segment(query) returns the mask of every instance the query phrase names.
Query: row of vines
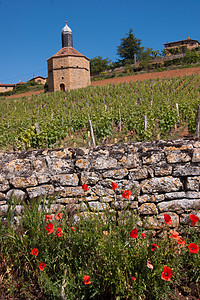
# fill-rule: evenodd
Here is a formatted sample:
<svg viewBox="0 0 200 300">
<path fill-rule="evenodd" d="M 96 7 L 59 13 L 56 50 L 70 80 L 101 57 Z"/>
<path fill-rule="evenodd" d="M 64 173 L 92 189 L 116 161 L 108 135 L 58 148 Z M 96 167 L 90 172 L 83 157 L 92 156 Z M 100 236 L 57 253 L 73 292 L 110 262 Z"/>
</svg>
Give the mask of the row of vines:
<svg viewBox="0 0 200 300">
<path fill-rule="evenodd" d="M 0 100 L 0 148 L 5 150 L 8 145 L 14 145 L 15 148 L 20 149 L 51 147 L 62 145 L 66 138 L 72 135 L 76 136 L 80 131 L 86 140 L 89 128 L 88 119 L 92 121 L 95 137 L 98 145 L 104 139 L 112 134 L 115 129 L 117 135 L 117 130 L 125 135 L 131 132 L 133 140 L 152 140 L 159 134 L 162 139 L 176 124 L 188 124 L 188 129 L 190 133 L 195 133 L 195 122 L 197 107 L 200 102 L 200 75 L 191 75 L 182 77 L 123 83 L 116 85 L 90 87 L 83 89 L 61 92 L 51 93 L 11 100 Z M 147 121 L 146 128 L 144 125 L 144 116 L 146 116 Z M 39 131 L 36 132 L 35 123 L 39 125 Z"/>
</svg>

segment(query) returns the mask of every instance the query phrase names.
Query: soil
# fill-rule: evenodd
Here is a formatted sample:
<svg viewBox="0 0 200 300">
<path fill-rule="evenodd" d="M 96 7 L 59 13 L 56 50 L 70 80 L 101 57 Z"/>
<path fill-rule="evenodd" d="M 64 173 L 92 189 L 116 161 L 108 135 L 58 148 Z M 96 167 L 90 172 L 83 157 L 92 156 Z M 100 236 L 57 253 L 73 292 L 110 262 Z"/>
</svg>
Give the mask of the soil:
<svg viewBox="0 0 200 300">
<path fill-rule="evenodd" d="M 196 75 L 200 74 L 200 67 L 192 67 L 194 68 L 189 68 L 172 70 L 160 72 L 154 72 L 139 74 L 121 77 L 113 78 L 97 81 L 91 83 L 92 86 L 101 86 L 111 84 L 118 84 L 120 83 L 133 81 L 134 82 L 160 78 L 164 78 L 179 77 L 183 77 L 184 75 L 189 76 L 193 74 Z M 45 92 L 42 90 L 38 91 L 32 91 L 21 94 L 13 95 L 5 97 L 6 99 L 19 98 L 24 96 L 28 96 L 40 94 Z"/>
</svg>

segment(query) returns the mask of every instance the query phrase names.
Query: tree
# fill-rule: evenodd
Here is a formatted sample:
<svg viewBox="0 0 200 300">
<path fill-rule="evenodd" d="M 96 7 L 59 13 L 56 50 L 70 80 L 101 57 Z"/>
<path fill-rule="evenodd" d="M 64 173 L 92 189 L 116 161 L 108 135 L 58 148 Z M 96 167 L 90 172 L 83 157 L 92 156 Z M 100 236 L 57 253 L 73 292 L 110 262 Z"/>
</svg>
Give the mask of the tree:
<svg viewBox="0 0 200 300">
<path fill-rule="evenodd" d="M 135 54 L 138 55 L 142 52 L 143 48 L 139 45 L 141 45 L 141 40 L 136 38 L 133 33 L 133 29 L 132 28 L 128 31 L 130 32 L 126 35 L 128 36 L 123 38 L 122 37 L 120 46 L 117 47 L 117 54 L 124 60 L 128 60 L 134 62 L 134 56 Z"/>
<path fill-rule="evenodd" d="M 95 75 L 97 75 L 106 70 L 109 69 L 110 60 L 107 58 L 104 59 L 100 56 L 96 57 L 95 57 L 90 60 L 90 72 L 92 76 Z"/>
</svg>

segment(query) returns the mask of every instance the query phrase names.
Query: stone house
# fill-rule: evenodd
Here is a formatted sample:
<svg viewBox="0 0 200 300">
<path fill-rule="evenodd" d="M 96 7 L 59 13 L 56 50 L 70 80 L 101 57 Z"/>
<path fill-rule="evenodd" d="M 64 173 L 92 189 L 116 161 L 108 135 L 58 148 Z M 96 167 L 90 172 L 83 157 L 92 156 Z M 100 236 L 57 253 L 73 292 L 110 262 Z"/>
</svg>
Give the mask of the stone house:
<svg viewBox="0 0 200 300">
<path fill-rule="evenodd" d="M 169 42 L 165 43 L 164 46 L 165 56 L 168 56 L 177 54 L 186 52 L 187 50 L 191 50 L 197 48 L 199 48 L 200 50 L 200 44 L 198 40 L 192 40 L 189 36 L 188 39 L 182 40 L 181 41 Z"/>
<path fill-rule="evenodd" d="M 90 66 L 89 59 L 85 56 L 73 48 L 72 33 L 71 29 L 67 26 L 67 21 L 65 26 L 62 30 L 62 48 L 57 53 L 47 60 L 48 66 L 48 90 L 51 92 L 68 90 L 82 88 L 89 86 L 91 84 L 90 75 Z"/>
<path fill-rule="evenodd" d="M 0 84 L 0 93 L 3 93 L 8 91 L 12 91 L 15 87 L 17 85 L 13 84 Z"/>
<path fill-rule="evenodd" d="M 41 76 L 36 76 L 38 77 L 32 77 L 34 78 L 30 79 L 30 81 L 34 81 L 40 84 L 45 84 L 47 80 L 47 79 Z"/>
</svg>

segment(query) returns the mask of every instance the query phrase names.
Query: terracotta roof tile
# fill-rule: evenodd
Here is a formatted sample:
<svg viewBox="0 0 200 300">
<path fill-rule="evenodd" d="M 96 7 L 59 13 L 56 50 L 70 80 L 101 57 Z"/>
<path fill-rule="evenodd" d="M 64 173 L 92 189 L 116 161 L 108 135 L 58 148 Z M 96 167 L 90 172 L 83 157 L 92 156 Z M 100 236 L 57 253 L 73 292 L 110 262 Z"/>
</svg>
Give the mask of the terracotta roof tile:
<svg viewBox="0 0 200 300">
<path fill-rule="evenodd" d="M 64 47 L 57 52 L 57 53 L 52 56 L 53 57 L 69 56 L 73 56 L 84 57 L 89 60 L 88 58 L 73 48 L 71 47 Z"/>
</svg>

